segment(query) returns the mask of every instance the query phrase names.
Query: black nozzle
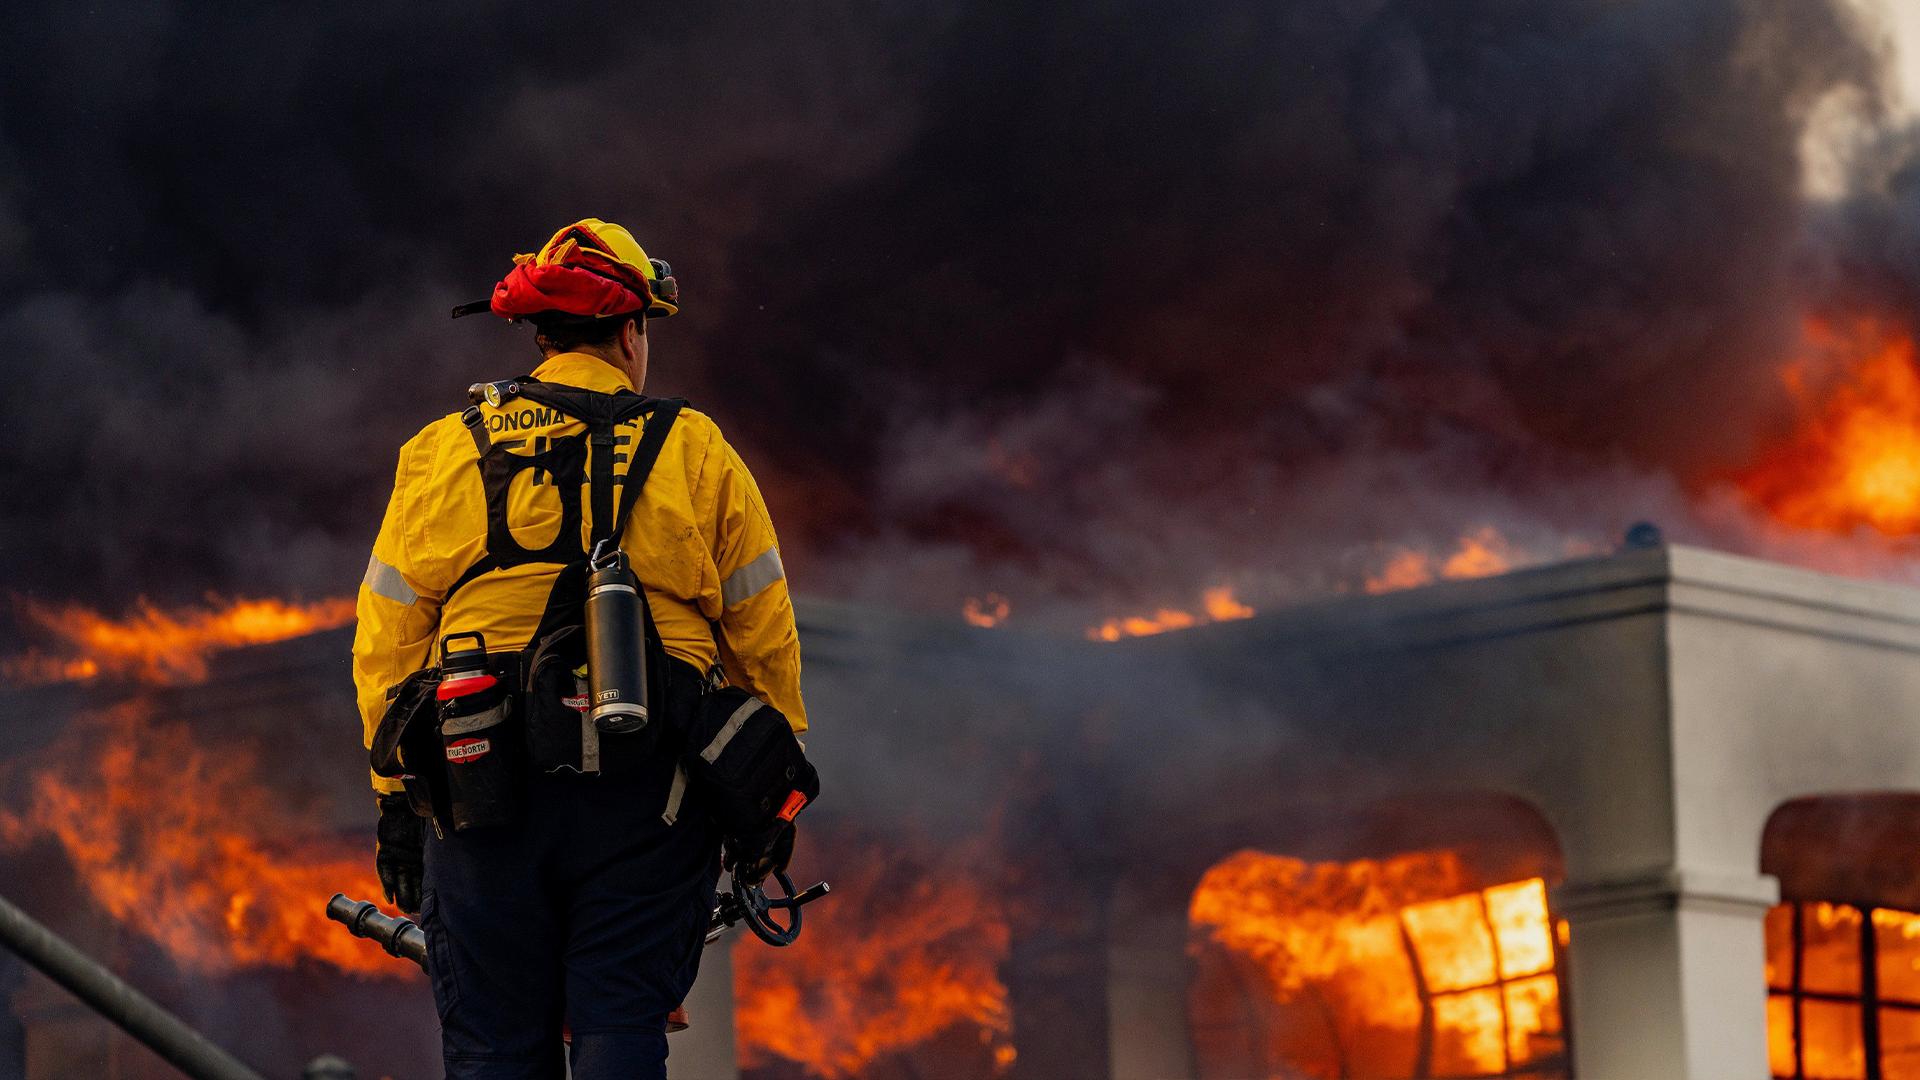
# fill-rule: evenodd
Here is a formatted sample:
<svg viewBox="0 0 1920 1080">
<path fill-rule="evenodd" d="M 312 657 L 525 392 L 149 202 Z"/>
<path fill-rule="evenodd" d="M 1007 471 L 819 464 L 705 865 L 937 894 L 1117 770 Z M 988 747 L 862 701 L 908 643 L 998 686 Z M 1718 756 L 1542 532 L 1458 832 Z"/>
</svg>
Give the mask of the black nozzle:
<svg viewBox="0 0 1920 1080">
<path fill-rule="evenodd" d="M 376 942 L 391 955 L 413 961 L 424 969 L 426 965 L 426 946 L 424 933 L 418 925 L 409 919 L 386 916 L 373 903 L 353 900 L 342 894 L 335 894 L 326 904 L 326 916 L 346 926 L 352 935 Z"/>
</svg>

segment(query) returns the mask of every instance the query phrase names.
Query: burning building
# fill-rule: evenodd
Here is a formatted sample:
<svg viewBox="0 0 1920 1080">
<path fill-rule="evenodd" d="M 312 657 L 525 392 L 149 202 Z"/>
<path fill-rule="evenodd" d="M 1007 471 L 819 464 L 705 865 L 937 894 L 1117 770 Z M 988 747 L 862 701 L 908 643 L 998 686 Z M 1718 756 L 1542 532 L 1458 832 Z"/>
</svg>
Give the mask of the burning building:
<svg viewBox="0 0 1920 1080">
<path fill-rule="evenodd" d="M 1583 560 L 1375 595 L 1343 596 L 1251 618 L 1225 606 L 1183 632 L 1078 641 L 815 602 L 802 607 L 817 754 L 830 784 L 795 869 L 836 881 L 796 948 L 778 953 L 750 940 L 711 949 L 672 1060 L 676 1076 L 877 1080 L 913 1076 L 1160 1078 L 1892 1078 L 1920 1075 L 1920 760 L 1900 705 L 1920 692 L 1920 594 L 1687 547 L 1650 544 Z M 331 889 L 366 890 L 369 813 L 344 674 L 344 630 L 214 656 L 204 683 L 166 688 L 63 683 L 12 693 L 5 889 L 262 1068 L 286 1076 L 320 1051 L 340 1052 L 373 1075 L 431 1075 L 435 1027 L 423 985 L 397 962 L 316 922 Z M 164 1067 L 34 979 L 10 995 L 25 1047 L 8 1050 L 28 1076 L 161 1076 Z M 202 750 L 211 742 L 253 748 L 240 766 L 213 768 Z"/>
<path fill-rule="evenodd" d="M 1564 1076 L 1601 1077 L 1902 1076 L 1908 1011 L 1911 811 L 1914 753 L 1899 705 L 1919 670 L 1907 662 L 1916 602 L 1910 593 L 1681 547 L 1654 546 L 1594 559 L 1365 599 L 1345 598 L 1089 651 L 1070 675 L 1046 657 L 1018 694 L 1078 720 L 1036 751 L 1009 720 L 973 737 L 1039 754 L 1047 784 L 999 824 L 1003 848 L 1038 860 L 1023 882 L 1041 886 L 1044 912 L 1015 913 L 1008 979 L 1016 1073 L 1037 1076 Z M 1064 971 L 1105 988 L 1068 1010 L 1049 999 Z M 1034 1010 L 1049 1016 L 1037 1046 L 1019 1037 Z"/>
</svg>

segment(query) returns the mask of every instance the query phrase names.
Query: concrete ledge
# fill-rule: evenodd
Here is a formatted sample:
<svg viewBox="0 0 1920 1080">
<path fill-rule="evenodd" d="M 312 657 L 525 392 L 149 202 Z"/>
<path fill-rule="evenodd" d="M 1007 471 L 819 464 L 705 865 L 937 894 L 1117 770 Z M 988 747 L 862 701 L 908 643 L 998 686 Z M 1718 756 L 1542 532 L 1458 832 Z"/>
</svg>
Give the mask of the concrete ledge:
<svg viewBox="0 0 1920 1080">
<path fill-rule="evenodd" d="M 1549 910 L 1577 925 L 1675 910 L 1699 911 L 1760 918 L 1780 901 L 1779 881 L 1770 875 L 1745 875 L 1673 869 L 1640 877 L 1600 882 L 1562 884 L 1551 891 Z"/>
<path fill-rule="evenodd" d="M 1526 568 L 1493 577 L 1451 581 L 1375 596 L 1335 596 L 1273 611 L 1247 621 L 1207 626 L 1161 638 L 1124 642 L 1119 647 L 1150 651 L 1184 646 L 1199 649 L 1248 647 L 1324 649 L 1327 642 L 1337 642 L 1336 651 L 1372 648 L 1432 648 L 1649 614 L 1679 612 L 1920 652 L 1920 589 L 1901 584 L 1860 580 L 1687 546 L 1669 545 Z"/>
</svg>

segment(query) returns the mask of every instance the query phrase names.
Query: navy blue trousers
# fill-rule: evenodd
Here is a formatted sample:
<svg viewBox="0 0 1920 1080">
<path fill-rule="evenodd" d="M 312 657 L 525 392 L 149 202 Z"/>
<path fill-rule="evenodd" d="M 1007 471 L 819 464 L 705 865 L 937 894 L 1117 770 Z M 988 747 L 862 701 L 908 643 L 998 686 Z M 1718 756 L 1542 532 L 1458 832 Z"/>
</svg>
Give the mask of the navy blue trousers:
<svg viewBox="0 0 1920 1080">
<path fill-rule="evenodd" d="M 421 923 L 426 935 L 432 988 L 442 1025 L 444 1063 L 448 1080 L 558 1080 L 565 1075 L 562 1027 L 570 1029 L 573 1080 L 666 1077 L 666 1015 L 683 1001 L 696 975 L 719 870 L 719 837 L 698 807 L 686 805 L 672 827 L 663 821 L 672 763 L 663 766 L 624 776 L 540 775 L 531 782 L 526 812 L 516 825 L 436 836 L 428 827 Z"/>
</svg>

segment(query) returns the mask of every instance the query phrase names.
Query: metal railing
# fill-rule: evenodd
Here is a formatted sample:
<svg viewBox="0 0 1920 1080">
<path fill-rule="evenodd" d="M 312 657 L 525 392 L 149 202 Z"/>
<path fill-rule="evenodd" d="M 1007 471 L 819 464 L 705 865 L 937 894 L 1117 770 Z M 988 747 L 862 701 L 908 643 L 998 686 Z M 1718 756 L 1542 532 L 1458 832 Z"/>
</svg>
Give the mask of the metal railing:
<svg viewBox="0 0 1920 1080">
<path fill-rule="evenodd" d="M 0 898 L 0 943 L 193 1080 L 264 1080 L 263 1077 L 4 898 Z"/>
</svg>

